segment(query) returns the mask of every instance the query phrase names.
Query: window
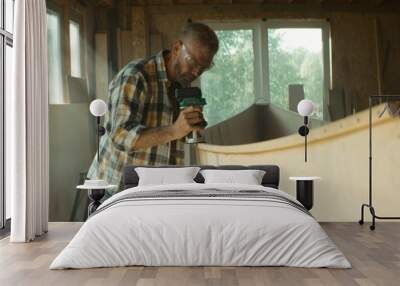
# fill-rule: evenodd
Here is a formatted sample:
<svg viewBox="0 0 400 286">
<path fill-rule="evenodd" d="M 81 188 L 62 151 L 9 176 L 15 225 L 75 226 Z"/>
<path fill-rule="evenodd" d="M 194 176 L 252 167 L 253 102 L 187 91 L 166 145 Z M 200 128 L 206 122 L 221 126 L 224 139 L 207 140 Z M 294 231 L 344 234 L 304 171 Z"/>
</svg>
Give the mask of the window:
<svg viewBox="0 0 400 286">
<path fill-rule="evenodd" d="M 316 22 L 298 21 L 289 22 L 277 21 L 272 21 L 267 23 L 268 63 L 268 91 L 271 103 L 287 109 L 289 104 L 288 95 L 288 86 L 292 84 L 298 84 L 303 86 L 304 94 L 305 98 L 312 100 L 316 105 L 315 117 L 322 119 L 324 114 L 323 110 L 324 104 L 329 88 L 329 70 L 325 72 L 325 67 L 329 67 L 328 27 L 326 23 L 321 21 Z M 326 51 L 328 54 L 327 58 L 325 55 Z"/>
<path fill-rule="evenodd" d="M 63 88 L 63 64 L 62 60 L 61 39 L 61 25 L 60 14 L 52 10 L 47 9 L 47 20 L 48 54 L 48 71 L 49 79 L 48 77 L 49 87 L 49 104 L 60 104 L 65 103 Z"/>
<path fill-rule="evenodd" d="M 71 70 L 71 76 L 76 77 L 82 77 L 81 70 L 81 54 L 80 47 L 81 43 L 80 42 L 80 25 L 76 22 L 71 20 L 69 21 L 70 41 L 70 48 Z"/>
<path fill-rule="evenodd" d="M 209 126 L 216 124 L 242 111 L 251 105 L 255 99 L 254 72 L 254 61 L 255 59 L 253 45 L 253 39 L 254 29 L 246 28 L 242 29 L 233 29 L 217 30 L 216 32 L 220 42 L 220 47 L 218 52 L 214 59 L 215 66 L 201 77 L 201 86 L 204 96 L 208 103 L 204 109 L 204 114 Z"/>
<path fill-rule="evenodd" d="M 231 23 L 217 24 L 209 23 L 216 32 L 220 41 L 220 49 L 215 57 L 215 67 L 201 76 L 201 87 L 208 104 L 204 107 L 204 115 L 210 126 L 218 123 L 229 118 L 255 103 L 266 102 L 276 105 L 285 109 L 289 109 L 289 85 L 299 85 L 303 87 L 305 98 L 311 99 L 317 105 L 317 110 L 312 116 L 322 119 L 326 119 L 326 100 L 330 84 L 329 24 L 325 21 L 293 20 L 282 21 L 278 19 L 250 24 Z"/>
<path fill-rule="evenodd" d="M 11 94 L 13 86 L 12 82 L 12 78 L 14 65 L 14 60 L 13 47 L 11 42 L 10 43 L 6 44 L 5 53 L 5 99 L 9 98 Z M 11 195 L 10 190 L 8 187 L 6 190 L 6 209 L 5 214 L 7 219 L 11 217 Z"/>
<path fill-rule="evenodd" d="M 11 80 L 13 72 L 14 63 L 13 54 L 13 38 L 14 4 L 14 0 L 0 0 L 0 78 L 0 229 L 1 227 L 0 235 L 9 231 L 9 223 L 5 224 L 11 218 L 11 201 L 10 203 L 11 194 L 5 189 L 5 167 L 4 169 L 5 163 L 4 157 L 5 153 L 4 145 L 5 147 L 5 130 L 6 126 L 4 121 L 5 115 L 5 103 L 11 94 L 12 88 Z"/>
<path fill-rule="evenodd" d="M 5 0 L 5 30 L 10 33 L 12 34 L 13 33 L 13 29 L 14 11 L 14 0 Z"/>
</svg>

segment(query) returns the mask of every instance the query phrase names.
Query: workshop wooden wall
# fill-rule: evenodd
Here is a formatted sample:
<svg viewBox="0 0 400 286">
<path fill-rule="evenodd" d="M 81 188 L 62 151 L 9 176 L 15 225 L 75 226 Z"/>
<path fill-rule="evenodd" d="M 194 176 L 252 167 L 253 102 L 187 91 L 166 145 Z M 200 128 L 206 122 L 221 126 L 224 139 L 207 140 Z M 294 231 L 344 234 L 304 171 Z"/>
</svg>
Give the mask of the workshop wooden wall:
<svg viewBox="0 0 400 286">
<path fill-rule="evenodd" d="M 149 55 L 154 41 L 156 47 L 169 48 L 179 36 L 179 32 L 183 24 L 189 19 L 201 21 L 259 21 L 263 19 L 328 19 L 331 25 L 332 71 L 332 88 L 339 89 L 343 88 L 346 94 L 351 97 L 350 101 L 354 112 L 368 108 L 368 96 L 374 94 L 393 94 L 400 93 L 399 73 L 397 68 L 400 64 L 400 9 L 385 9 L 385 5 L 377 6 L 362 6 L 363 0 L 356 6 L 347 1 L 341 1 L 342 5 L 337 4 L 328 6 L 308 5 L 288 5 L 276 4 L 262 5 L 257 0 L 245 5 L 243 0 L 238 4 L 223 5 L 219 4 L 212 4 L 212 1 L 185 1 L 185 4 L 175 4 L 183 1 L 172 1 L 170 5 L 164 5 L 164 1 L 118 1 L 117 7 L 119 22 L 123 23 L 136 35 L 132 48 L 141 52 L 133 52 L 132 56 Z M 150 36 L 141 31 L 149 31 Z M 128 14 L 129 8 L 134 11 Z"/>
</svg>

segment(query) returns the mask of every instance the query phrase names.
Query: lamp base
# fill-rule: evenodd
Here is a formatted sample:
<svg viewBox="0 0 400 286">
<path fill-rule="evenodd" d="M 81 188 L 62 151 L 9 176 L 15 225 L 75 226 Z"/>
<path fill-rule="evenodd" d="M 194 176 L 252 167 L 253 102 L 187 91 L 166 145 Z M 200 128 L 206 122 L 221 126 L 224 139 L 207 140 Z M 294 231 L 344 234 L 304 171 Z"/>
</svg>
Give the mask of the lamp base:
<svg viewBox="0 0 400 286">
<path fill-rule="evenodd" d="M 105 193 L 105 189 L 90 189 L 88 193 L 89 199 L 90 199 L 90 203 L 88 207 L 88 216 L 89 216 L 97 210 L 97 209 L 101 204 L 100 200 L 104 197 Z"/>
</svg>

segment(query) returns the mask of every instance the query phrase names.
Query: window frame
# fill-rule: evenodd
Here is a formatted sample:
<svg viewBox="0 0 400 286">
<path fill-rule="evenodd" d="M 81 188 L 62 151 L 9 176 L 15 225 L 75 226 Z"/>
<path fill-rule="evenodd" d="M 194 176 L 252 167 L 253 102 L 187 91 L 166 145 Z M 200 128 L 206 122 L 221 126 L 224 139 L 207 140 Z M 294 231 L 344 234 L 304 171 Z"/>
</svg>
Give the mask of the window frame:
<svg viewBox="0 0 400 286">
<path fill-rule="evenodd" d="M 72 19 L 69 19 L 69 51 L 70 57 L 69 62 L 70 66 L 70 70 L 69 74 L 70 76 L 82 78 L 82 65 L 81 46 L 81 36 L 80 38 L 81 32 L 81 28 L 80 24 L 76 21 Z M 72 69 L 73 63 L 71 40 L 71 24 L 74 23 L 78 26 L 78 35 L 79 43 L 78 41 L 79 49 L 78 61 L 79 63 L 79 76 L 73 75 L 72 76 L 72 72 L 73 68 Z"/>
<path fill-rule="evenodd" d="M 4 156 L 5 152 L 4 147 L 4 138 L 5 140 L 4 131 L 5 124 L 4 119 L 4 113 L 5 111 L 4 106 L 5 84 L 4 86 L 5 67 L 5 63 L 4 59 L 5 53 L 5 37 L 3 33 L 0 36 L 0 60 L 1 64 L 0 71 L 0 98 L 1 96 L 0 105 L 0 118 L 2 118 L 0 125 L 0 185 L 0 229 L 3 229 L 5 225 L 6 207 L 5 187 L 4 180 Z M 1 30 L 2 31 L 3 26 L 2 25 Z M 3 19 L 2 17 L 2 22 L 4 22 Z M 2 11 L 4 16 L 3 9 Z"/>
<path fill-rule="evenodd" d="M 324 19 L 273 19 L 265 21 L 265 29 L 264 33 L 265 37 L 266 49 L 265 57 L 263 61 L 265 63 L 268 75 L 267 85 L 264 91 L 268 98 L 268 102 L 270 102 L 269 77 L 269 73 L 268 44 L 268 29 L 277 29 L 296 28 L 300 29 L 305 28 L 320 28 L 322 32 L 322 44 L 323 48 L 322 52 L 323 60 L 323 85 L 324 93 L 322 97 L 322 106 L 323 120 L 328 121 L 329 119 L 328 111 L 329 95 L 329 91 L 332 85 L 331 54 L 330 28 L 330 24 L 328 20 Z"/>
<path fill-rule="evenodd" d="M 7 218 L 7 206 L 6 202 L 7 200 L 7 196 L 5 186 L 5 130 L 6 126 L 5 121 L 5 84 L 6 58 L 6 50 L 7 46 L 13 48 L 13 34 L 6 30 L 5 7 L 5 0 L 0 0 L 0 11 L 1 15 L 0 28 L 0 64 L 1 62 L 0 71 L 0 116 L 1 120 L 0 125 L 0 236 L 6 235 L 10 230 L 10 218 Z M 13 4 L 13 20 L 15 16 L 15 0 L 12 0 Z M 14 33 L 15 30 L 14 23 L 12 29 Z"/>
<path fill-rule="evenodd" d="M 68 73 L 71 77 L 71 65 L 72 61 L 70 47 L 70 22 L 72 21 L 78 24 L 79 26 L 79 43 L 80 53 L 79 57 L 80 63 L 80 71 L 81 73 L 80 78 L 84 79 L 85 77 L 86 79 L 86 72 L 85 67 L 86 69 L 85 58 L 85 23 L 83 14 L 80 12 L 75 10 L 71 10 L 70 15 L 68 21 L 68 41 L 69 53 L 68 51 L 69 57 L 69 69 Z"/>
<path fill-rule="evenodd" d="M 16 14 L 15 13 L 15 1 L 17 0 L 3 0 L 2 3 L 0 11 L 2 14 L 2 16 L 0 20 L 2 21 L 2 25 L 1 28 L 11 34 L 15 33 L 14 32 L 14 25 L 12 20 L 12 31 L 8 30 L 7 24 L 7 20 L 5 16 L 7 6 L 7 2 L 12 2 L 12 13 Z M 14 15 L 12 16 L 14 17 Z M 12 19 L 14 20 L 14 18 Z"/>
<path fill-rule="evenodd" d="M 47 14 L 52 13 L 58 16 L 59 17 L 60 33 L 60 41 L 61 69 L 62 89 L 63 93 L 62 98 L 62 102 L 52 103 L 50 103 L 50 97 L 49 100 L 49 104 L 68 104 L 69 102 L 69 97 L 67 91 L 67 85 L 65 75 L 65 66 L 64 41 L 64 16 L 63 9 L 59 6 L 53 3 L 54 2 L 50 2 L 46 4 L 46 16 L 47 18 Z"/>
<path fill-rule="evenodd" d="M 330 30 L 331 32 L 330 22 L 326 19 L 264 19 L 262 20 L 247 21 L 233 20 L 206 20 L 205 22 L 214 30 L 253 29 L 254 62 L 254 92 L 255 104 L 267 104 L 271 102 L 271 98 L 269 88 L 269 80 L 270 74 L 269 70 L 268 47 L 268 29 L 279 28 L 319 28 L 322 30 L 323 54 L 323 86 L 324 92 L 322 100 L 323 102 L 323 120 L 329 120 L 329 115 L 327 107 L 329 103 L 329 90 L 332 84 L 331 48 Z M 200 86 L 201 80 L 195 83 L 196 86 Z"/>
<path fill-rule="evenodd" d="M 211 21 L 211 20 L 206 23 L 214 30 L 253 30 L 253 42 L 254 60 L 253 64 L 254 70 L 254 101 L 257 103 L 267 103 L 262 95 L 263 93 L 263 82 L 261 79 L 260 75 L 262 72 L 263 67 L 261 62 L 263 57 L 262 53 L 260 37 L 261 35 L 261 24 L 257 21 Z"/>
<path fill-rule="evenodd" d="M 81 76 L 78 78 L 85 79 L 88 77 L 87 72 L 87 68 L 88 68 L 86 60 L 87 56 L 87 46 L 86 42 L 87 26 L 85 18 L 86 12 L 87 11 L 86 6 L 79 3 L 72 5 L 55 0 L 46 0 L 47 13 L 50 11 L 59 15 L 60 21 L 60 35 L 61 57 L 63 93 L 62 102 L 54 103 L 49 104 L 71 104 L 71 98 L 69 92 L 68 77 L 71 77 L 71 64 L 70 41 L 70 35 L 69 24 L 71 20 L 79 24 L 80 54 L 80 62 Z"/>
</svg>

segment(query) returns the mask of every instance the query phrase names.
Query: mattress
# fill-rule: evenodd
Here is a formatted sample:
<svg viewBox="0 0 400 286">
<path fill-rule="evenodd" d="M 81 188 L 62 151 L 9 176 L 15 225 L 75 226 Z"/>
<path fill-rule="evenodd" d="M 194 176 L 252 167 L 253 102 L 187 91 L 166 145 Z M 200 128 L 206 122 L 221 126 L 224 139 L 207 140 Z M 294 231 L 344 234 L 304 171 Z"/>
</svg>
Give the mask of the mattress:
<svg viewBox="0 0 400 286">
<path fill-rule="evenodd" d="M 286 193 L 276 189 L 255 185 L 227 184 L 206 184 L 192 183 L 185 184 L 142 186 L 127 189 L 106 200 L 98 209 L 82 226 L 75 236 L 50 265 L 50 269 L 109 267 L 140 265 L 149 266 L 276 266 L 311 267 L 350 268 L 350 263 L 308 211 L 294 198 Z"/>
</svg>

